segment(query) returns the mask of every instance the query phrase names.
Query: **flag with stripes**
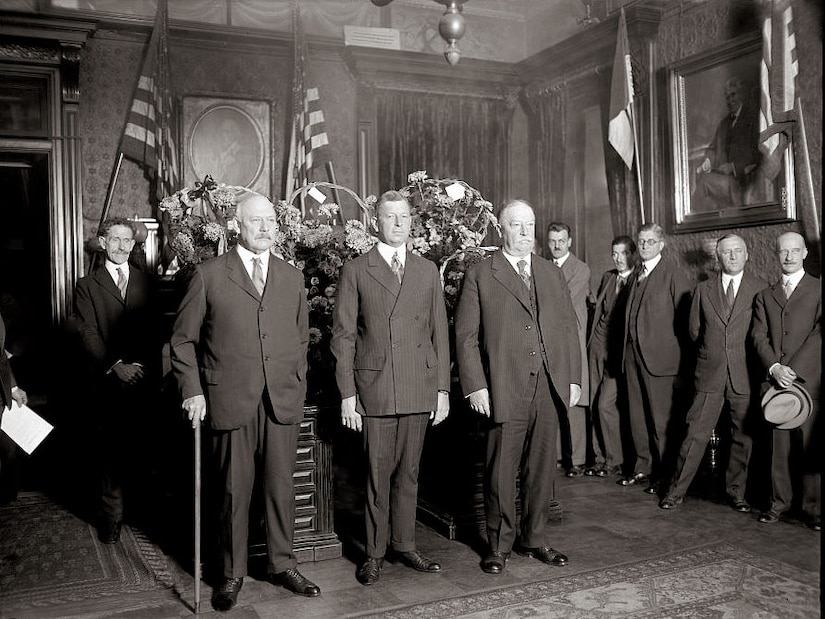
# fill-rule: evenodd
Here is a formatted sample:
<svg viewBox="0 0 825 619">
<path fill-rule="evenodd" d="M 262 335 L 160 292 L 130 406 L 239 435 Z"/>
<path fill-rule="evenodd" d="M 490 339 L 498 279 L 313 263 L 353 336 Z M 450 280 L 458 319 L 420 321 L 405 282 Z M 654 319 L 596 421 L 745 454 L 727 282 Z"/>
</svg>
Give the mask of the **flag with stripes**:
<svg viewBox="0 0 825 619">
<path fill-rule="evenodd" d="M 133 96 L 120 146 L 120 153 L 144 167 L 148 175 L 156 181 L 156 190 L 158 199 L 171 194 L 177 189 L 179 179 L 174 134 L 168 46 L 168 23 L 167 0 L 159 0 L 155 22 L 144 57 L 137 85 Z"/>
<path fill-rule="evenodd" d="M 634 95 L 630 48 L 628 40 L 624 9 L 620 14 L 611 84 L 609 116 L 608 141 L 620 156 L 628 168 L 632 167 L 635 148 L 635 141 L 632 126 L 632 106 Z"/>
<path fill-rule="evenodd" d="M 796 119 L 795 108 L 797 96 L 796 79 L 799 71 L 792 11 L 790 4 L 787 0 L 775 1 L 770 2 L 763 26 L 763 49 L 760 70 L 760 114 L 759 118 L 760 140 L 760 149 L 763 155 L 763 170 L 766 176 L 771 179 L 775 178 L 781 169 L 781 158 L 793 130 L 793 124 Z"/>
<path fill-rule="evenodd" d="M 293 2 L 293 23 L 295 36 L 294 49 L 293 112 L 293 123 L 286 183 L 286 193 L 287 197 L 296 189 L 313 180 L 313 169 L 325 163 L 330 158 L 328 137 L 325 128 L 325 121 L 320 99 L 319 89 L 315 87 L 307 87 L 305 83 L 306 75 L 305 71 L 307 54 L 307 47 L 301 23 L 298 2 Z"/>
</svg>

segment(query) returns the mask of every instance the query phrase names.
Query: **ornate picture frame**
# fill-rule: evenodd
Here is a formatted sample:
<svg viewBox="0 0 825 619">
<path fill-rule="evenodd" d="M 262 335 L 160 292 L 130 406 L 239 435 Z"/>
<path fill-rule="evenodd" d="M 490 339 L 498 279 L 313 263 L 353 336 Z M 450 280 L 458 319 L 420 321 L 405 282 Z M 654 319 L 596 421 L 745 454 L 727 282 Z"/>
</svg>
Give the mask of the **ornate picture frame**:
<svg viewBox="0 0 825 619">
<path fill-rule="evenodd" d="M 272 194 L 272 130 L 271 105 L 270 101 L 211 96 L 192 95 L 183 97 L 181 106 L 182 122 L 181 157 L 185 186 L 191 186 L 208 174 L 217 182 L 245 187 L 267 196 Z"/>
<path fill-rule="evenodd" d="M 674 63 L 667 69 L 673 169 L 674 220 L 673 229 L 675 233 L 755 225 L 792 220 L 796 217 L 792 144 L 776 157 L 765 156 L 759 148 L 760 65 L 762 54 L 761 37 L 748 35 Z"/>
</svg>

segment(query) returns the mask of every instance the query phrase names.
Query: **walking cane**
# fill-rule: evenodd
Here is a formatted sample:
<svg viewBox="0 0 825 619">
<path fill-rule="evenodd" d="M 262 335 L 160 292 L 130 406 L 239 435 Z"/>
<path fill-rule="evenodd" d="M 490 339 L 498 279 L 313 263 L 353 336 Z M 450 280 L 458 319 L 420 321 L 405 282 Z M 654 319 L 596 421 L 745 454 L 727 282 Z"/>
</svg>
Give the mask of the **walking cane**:
<svg viewBox="0 0 825 619">
<path fill-rule="evenodd" d="M 194 428 L 194 547 L 194 610 L 195 614 L 199 614 L 201 581 L 201 463 L 201 424 L 199 421 Z"/>
</svg>

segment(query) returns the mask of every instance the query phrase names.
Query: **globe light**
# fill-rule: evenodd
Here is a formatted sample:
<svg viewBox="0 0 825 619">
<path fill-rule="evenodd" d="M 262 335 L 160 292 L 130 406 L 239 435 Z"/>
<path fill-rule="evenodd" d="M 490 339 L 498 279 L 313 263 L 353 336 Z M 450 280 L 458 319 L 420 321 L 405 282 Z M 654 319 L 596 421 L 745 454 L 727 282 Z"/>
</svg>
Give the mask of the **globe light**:
<svg viewBox="0 0 825 619">
<path fill-rule="evenodd" d="M 438 29 L 441 36 L 448 44 L 444 54 L 446 59 L 450 65 L 454 65 L 460 60 L 460 51 L 455 43 L 463 36 L 466 28 L 466 24 L 462 13 L 462 6 L 460 0 L 449 0 L 449 2 L 445 2 L 447 9 L 440 19 Z"/>
</svg>

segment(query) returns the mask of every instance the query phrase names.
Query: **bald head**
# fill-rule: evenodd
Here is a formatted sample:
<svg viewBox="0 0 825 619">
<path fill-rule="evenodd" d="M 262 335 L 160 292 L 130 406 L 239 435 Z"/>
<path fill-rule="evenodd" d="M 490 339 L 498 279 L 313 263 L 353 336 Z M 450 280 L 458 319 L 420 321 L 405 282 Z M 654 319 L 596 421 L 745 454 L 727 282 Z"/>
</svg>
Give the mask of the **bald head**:
<svg viewBox="0 0 825 619">
<path fill-rule="evenodd" d="M 251 193 L 239 202 L 236 209 L 236 218 L 239 224 L 240 232 L 239 242 L 244 247 L 255 253 L 261 253 L 267 251 L 274 242 L 274 234 L 277 229 L 276 216 L 274 206 L 266 197 L 256 193 Z"/>
<path fill-rule="evenodd" d="M 520 200 L 514 200 L 505 205 L 500 212 L 499 221 L 501 226 L 504 249 L 511 256 L 523 257 L 531 253 L 535 240 L 535 215 L 533 209 L 527 202 Z"/>
<path fill-rule="evenodd" d="M 789 275 L 797 272 L 804 268 L 804 259 L 808 256 L 808 252 L 803 236 L 795 232 L 788 232 L 779 236 L 776 243 L 776 252 L 779 259 L 783 274 Z"/>
</svg>

